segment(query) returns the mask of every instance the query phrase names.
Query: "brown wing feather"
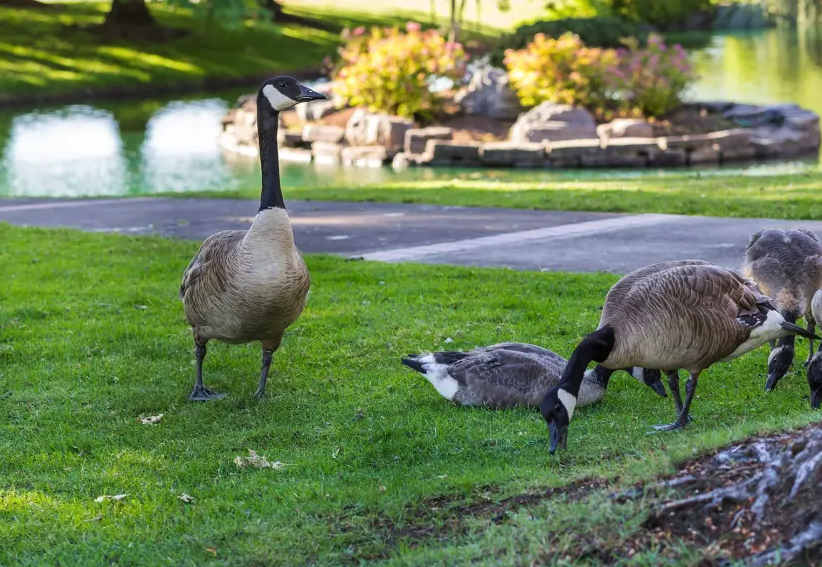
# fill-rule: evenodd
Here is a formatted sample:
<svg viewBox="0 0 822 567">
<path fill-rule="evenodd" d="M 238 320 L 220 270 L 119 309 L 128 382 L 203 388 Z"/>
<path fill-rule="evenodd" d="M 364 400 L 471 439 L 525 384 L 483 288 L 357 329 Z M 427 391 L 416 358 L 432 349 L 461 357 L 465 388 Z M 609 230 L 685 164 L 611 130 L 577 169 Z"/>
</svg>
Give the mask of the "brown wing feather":
<svg viewBox="0 0 822 567">
<path fill-rule="evenodd" d="M 179 291 L 179 297 L 185 302 L 188 295 L 192 293 L 196 295 L 199 287 L 207 280 L 210 294 L 215 292 L 222 293 L 227 289 L 228 281 L 226 272 L 221 267 L 231 255 L 238 245 L 244 238 L 246 231 L 221 231 L 211 236 L 204 241 L 184 272 Z M 189 320 L 190 323 L 195 324 L 193 321 Z M 187 309 L 187 316 L 190 316 Z"/>
</svg>

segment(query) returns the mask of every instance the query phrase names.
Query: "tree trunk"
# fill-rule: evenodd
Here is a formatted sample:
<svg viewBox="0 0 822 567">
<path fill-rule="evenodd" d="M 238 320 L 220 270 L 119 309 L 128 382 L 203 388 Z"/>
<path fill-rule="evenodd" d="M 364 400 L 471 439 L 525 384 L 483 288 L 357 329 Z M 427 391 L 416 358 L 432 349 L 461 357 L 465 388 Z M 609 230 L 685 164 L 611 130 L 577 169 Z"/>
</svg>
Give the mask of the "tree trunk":
<svg viewBox="0 0 822 567">
<path fill-rule="evenodd" d="M 112 6 L 105 19 L 104 26 L 109 28 L 120 27 L 152 27 L 156 25 L 155 21 L 151 15 L 144 0 L 112 0 Z"/>
</svg>

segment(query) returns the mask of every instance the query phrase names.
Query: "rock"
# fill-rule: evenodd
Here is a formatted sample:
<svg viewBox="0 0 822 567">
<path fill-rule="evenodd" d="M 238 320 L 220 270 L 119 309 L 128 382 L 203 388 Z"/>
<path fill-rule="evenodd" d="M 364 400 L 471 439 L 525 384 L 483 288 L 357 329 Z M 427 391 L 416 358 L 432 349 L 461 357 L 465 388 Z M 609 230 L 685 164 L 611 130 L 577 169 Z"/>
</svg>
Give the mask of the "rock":
<svg viewBox="0 0 822 567">
<path fill-rule="evenodd" d="M 345 134 L 345 130 L 339 126 L 312 124 L 308 124 L 304 126 L 302 133 L 302 139 L 307 142 L 326 142 L 339 143 L 343 138 Z"/>
<path fill-rule="evenodd" d="M 312 153 L 310 149 L 287 148 L 280 148 L 278 153 L 280 161 L 285 161 L 307 163 L 312 161 Z"/>
<path fill-rule="evenodd" d="M 480 162 L 479 153 L 480 145 L 475 143 L 460 143 L 456 144 L 443 140 L 431 139 L 427 143 L 425 152 L 420 157 L 417 163 L 428 165 L 478 165 Z"/>
<path fill-rule="evenodd" d="M 407 153 L 403 152 L 398 152 L 394 157 L 392 161 L 392 168 L 399 170 L 407 168 L 411 162 L 409 158 Z"/>
<path fill-rule="evenodd" d="M 649 165 L 657 167 L 664 167 L 668 168 L 677 167 L 683 167 L 687 165 L 687 152 L 682 149 L 668 149 L 658 151 Z"/>
<path fill-rule="evenodd" d="M 509 137 L 512 142 L 548 142 L 565 140 L 597 138 L 596 123 L 593 116 L 584 108 L 545 102 L 520 116 L 510 130 Z"/>
<path fill-rule="evenodd" d="M 327 116 L 335 113 L 345 107 L 340 106 L 338 101 L 332 100 L 316 101 L 310 103 L 297 105 L 294 109 L 298 120 L 303 124 L 314 121 L 318 121 Z"/>
<path fill-rule="evenodd" d="M 482 145 L 479 150 L 479 157 L 483 165 L 489 166 L 508 167 L 541 167 L 545 162 L 546 157 L 545 148 L 542 144 L 534 143 L 522 143 L 518 144 L 509 142 L 493 142 Z"/>
<path fill-rule="evenodd" d="M 606 141 L 612 138 L 650 138 L 654 136 L 654 130 L 652 125 L 645 121 L 640 119 L 616 119 L 609 123 L 597 126 L 597 132 L 598 136 L 601 140 Z"/>
<path fill-rule="evenodd" d="M 288 131 L 282 128 L 278 132 L 278 144 L 282 147 L 305 147 L 305 143 L 303 139 L 303 135 L 302 131 Z"/>
<path fill-rule="evenodd" d="M 804 155 L 817 152 L 820 145 L 819 135 L 799 130 L 786 126 L 780 127 L 763 127 L 755 129 L 752 133 L 752 144 L 755 149 L 755 157 L 760 158 L 785 157 Z"/>
<path fill-rule="evenodd" d="M 651 137 L 627 137 L 610 140 L 600 153 L 604 167 L 646 167 L 653 163 L 656 156 L 661 150 L 655 138 Z M 597 164 L 583 156 L 582 161 L 582 167 L 592 167 Z"/>
<path fill-rule="evenodd" d="M 747 128 L 753 128 L 761 126 L 772 125 L 780 126 L 784 121 L 784 115 L 780 109 L 772 107 L 764 107 L 753 105 L 742 104 L 736 105 L 722 113 L 723 117 Z"/>
<path fill-rule="evenodd" d="M 393 156 L 397 152 L 401 150 L 404 143 L 406 132 L 414 127 L 413 121 L 399 117 L 382 114 L 375 114 L 359 108 L 351 117 L 345 128 L 345 138 L 351 146 L 364 146 L 381 145 L 386 147 L 389 154 Z"/>
<path fill-rule="evenodd" d="M 325 141 L 315 141 L 311 147 L 311 153 L 316 163 L 329 164 L 340 163 L 342 152 L 345 147 L 343 144 Z"/>
<path fill-rule="evenodd" d="M 410 154 L 420 154 L 425 151 L 427 142 L 431 139 L 446 140 L 451 140 L 453 136 L 453 129 L 446 127 L 429 127 L 425 128 L 415 128 L 407 130 L 405 134 L 404 145 L 404 152 Z"/>
<path fill-rule="evenodd" d="M 383 146 L 349 146 L 343 148 L 341 152 L 341 159 L 343 164 L 349 166 L 376 167 L 381 167 L 389 158 L 388 150 Z"/>
<path fill-rule="evenodd" d="M 721 153 L 718 147 L 701 147 L 687 153 L 687 165 L 719 165 Z"/>
<path fill-rule="evenodd" d="M 590 139 L 586 140 L 577 140 L 561 141 L 549 144 L 548 155 L 551 167 L 562 168 L 578 168 L 582 166 L 582 160 L 584 156 L 588 162 L 593 161 L 599 156 L 602 149 L 601 142 L 597 139 Z"/>
<path fill-rule="evenodd" d="M 509 85 L 508 76 L 505 70 L 493 67 L 484 67 L 473 74 L 465 90 L 458 94 L 455 99 L 464 113 L 471 115 L 487 116 L 494 119 L 505 120 L 515 119 L 523 110 L 516 94 Z"/>
</svg>

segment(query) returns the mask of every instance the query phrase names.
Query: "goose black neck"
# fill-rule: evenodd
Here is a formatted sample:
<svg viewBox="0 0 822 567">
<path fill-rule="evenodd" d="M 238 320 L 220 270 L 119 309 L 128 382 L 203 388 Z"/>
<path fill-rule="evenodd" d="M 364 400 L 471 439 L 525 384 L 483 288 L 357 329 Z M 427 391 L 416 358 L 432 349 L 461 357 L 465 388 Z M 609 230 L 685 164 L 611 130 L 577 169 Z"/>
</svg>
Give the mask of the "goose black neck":
<svg viewBox="0 0 822 567">
<path fill-rule="evenodd" d="M 277 138 L 278 126 L 278 112 L 272 111 L 269 104 L 262 99 L 262 95 L 258 95 L 257 105 L 257 124 L 262 180 L 262 186 L 259 211 L 272 208 L 286 209 L 280 183 L 280 177 Z"/>
<path fill-rule="evenodd" d="M 597 365 L 592 372 L 590 377 L 592 381 L 603 388 L 607 388 L 612 374 L 613 374 L 614 370 L 609 369 L 601 365 Z"/>
<path fill-rule="evenodd" d="M 578 345 L 570 357 L 558 386 L 577 397 L 587 366 L 591 361 L 602 362 L 608 357 L 613 348 L 614 342 L 614 331 L 610 326 L 606 326 L 590 334 Z M 609 373 L 606 378 L 606 385 L 610 375 Z"/>
</svg>

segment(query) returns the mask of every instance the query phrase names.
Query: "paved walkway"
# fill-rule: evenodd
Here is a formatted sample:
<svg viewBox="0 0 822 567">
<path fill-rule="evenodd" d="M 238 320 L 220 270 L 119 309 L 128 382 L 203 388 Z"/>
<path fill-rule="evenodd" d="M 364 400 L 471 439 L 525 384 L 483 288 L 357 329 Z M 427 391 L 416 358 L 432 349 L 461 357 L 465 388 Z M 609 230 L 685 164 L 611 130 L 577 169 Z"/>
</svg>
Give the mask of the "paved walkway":
<svg viewBox="0 0 822 567">
<path fill-rule="evenodd" d="M 288 206 L 298 247 L 306 253 L 324 252 L 387 262 L 408 261 L 427 263 L 509 267 L 526 270 L 601 271 L 623 273 L 653 262 L 676 259 L 696 258 L 738 269 L 749 236 L 759 228 L 802 226 L 822 235 L 822 222 L 801 222 L 760 219 L 733 219 L 650 214 L 630 215 L 367 203 L 291 201 Z M 152 234 L 200 240 L 221 229 L 247 229 L 257 209 L 252 200 L 137 198 L 101 200 L 22 200 L 0 199 L 0 222 L 47 227 L 72 227 L 84 230 L 136 234 Z"/>
</svg>

